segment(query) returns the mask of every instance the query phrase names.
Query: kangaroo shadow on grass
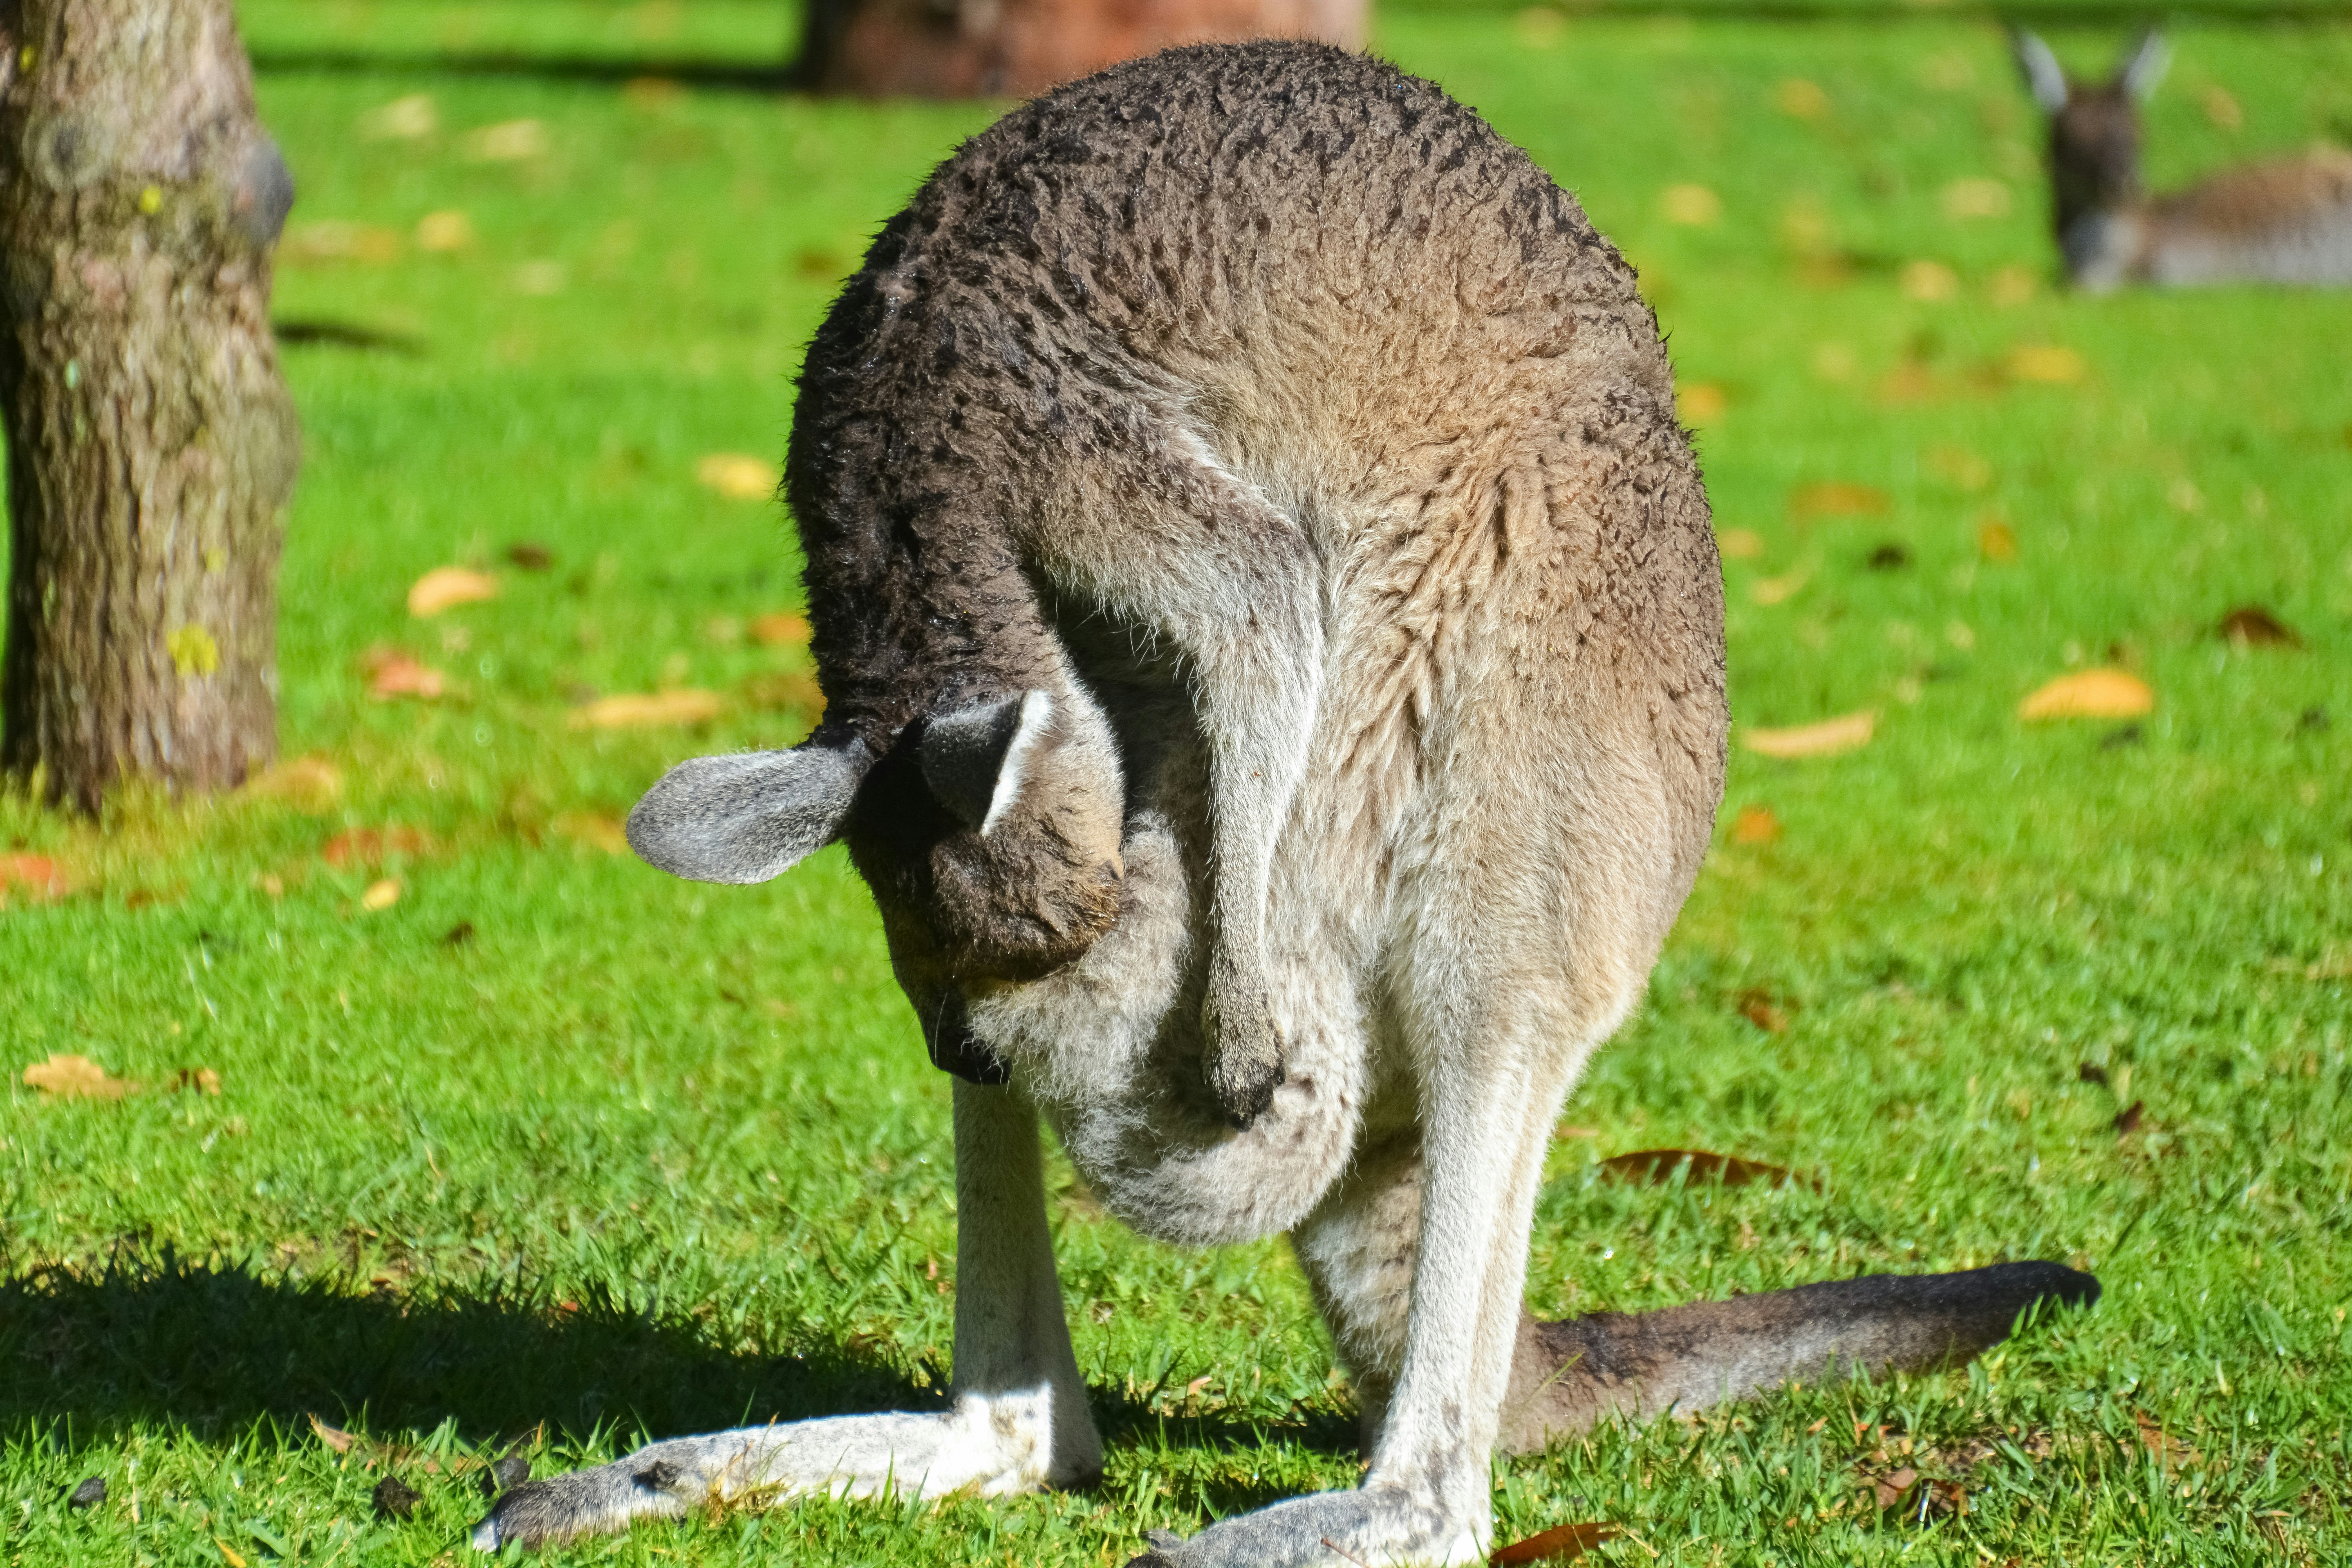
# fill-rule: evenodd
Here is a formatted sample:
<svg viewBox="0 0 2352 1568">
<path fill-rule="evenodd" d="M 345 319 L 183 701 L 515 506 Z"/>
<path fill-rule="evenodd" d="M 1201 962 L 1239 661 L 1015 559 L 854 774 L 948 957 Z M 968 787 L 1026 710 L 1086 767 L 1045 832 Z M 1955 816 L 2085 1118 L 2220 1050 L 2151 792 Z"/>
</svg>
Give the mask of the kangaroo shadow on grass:
<svg viewBox="0 0 2352 1568">
<path fill-rule="evenodd" d="M 151 1422 L 183 1426 L 205 1439 L 237 1433 L 265 1420 L 297 1428 L 310 1415 L 379 1436 L 430 1432 L 448 1421 L 469 1445 L 506 1444 L 544 1425 L 548 1434 L 583 1441 L 602 1426 L 625 1446 L 641 1431 L 656 1439 L 757 1423 L 868 1412 L 943 1410 L 950 1379 L 943 1357 L 907 1370 L 853 1349 L 815 1343 L 786 1353 L 719 1346 L 688 1310 L 657 1314 L 603 1297 L 560 1300 L 507 1280 L 416 1285 L 400 1293 L 353 1290 L 342 1278 L 270 1276 L 246 1266 L 196 1263 L 169 1251 L 112 1259 L 103 1269 L 40 1268 L 0 1279 L 0 1433 L 70 1420 L 78 1441 Z M 1319 1451 L 1353 1451 L 1353 1420 L 1318 1410 L 1276 1424 L 1153 1412 L 1150 1399 L 1096 1388 L 1090 1396 L 1106 1439 L 1117 1447 L 1151 1443 L 1186 1451 L 1249 1451 L 1274 1438 Z M 1283 1495 L 1211 1476 L 1202 1493 L 1226 1510 Z"/>
</svg>

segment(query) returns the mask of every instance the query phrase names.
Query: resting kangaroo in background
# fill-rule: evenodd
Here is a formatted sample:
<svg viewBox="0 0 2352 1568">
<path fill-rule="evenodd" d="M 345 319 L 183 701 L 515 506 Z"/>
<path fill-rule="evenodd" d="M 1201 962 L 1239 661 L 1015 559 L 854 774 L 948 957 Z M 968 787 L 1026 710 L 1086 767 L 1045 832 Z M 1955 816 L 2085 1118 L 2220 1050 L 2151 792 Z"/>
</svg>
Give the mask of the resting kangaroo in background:
<svg viewBox="0 0 2352 1568">
<path fill-rule="evenodd" d="M 2069 79 L 2046 44 L 2029 31 L 2013 34 L 2014 49 L 2032 92 L 2049 118 L 2055 232 L 2069 276 L 2084 289 L 2103 293 L 2128 281 L 2176 287 L 2252 280 L 2310 285 L 2352 285 L 2352 153 L 2327 150 L 2220 173 L 2183 191 L 2150 199 L 2142 189 L 2140 100 L 2149 96 L 2169 60 L 2161 36 L 2147 32 L 2106 84 L 2089 87 Z"/>
<path fill-rule="evenodd" d="M 950 157 L 878 238 L 808 352 L 785 478 L 803 537 L 825 722 L 802 747 L 681 763 L 632 813 L 631 841 L 654 866 L 708 881 L 759 881 L 840 837 L 868 884 L 934 1061 L 954 1071 L 958 1243 L 952 1407 L 798 1422 L 656 1443 L 613 1465 L 518 1487 L 475 1530 L 478 1545 L 567 1537 L 752 1491 L 997 1495 L 1089 1480 L 1102 1459 L 1064 1315 L 1042 1188 L 1039 1115 L 1108 1207 L 1150 1236 L 1206 1245 L 1287 1231 L 1361 1402 L 1365 1480 L 1150 1543 L 1150 1565 L 1473 1563 L 1487 1549 L 1492 1451 L 1804 1377 L 1936 1365 L 1999 1340 L 2037 1299 L 2088 1300 L 2096 1282 L 2049 1263 L 1832 1283 L 1649 1314 L 1537 1323 L 1521 1306 L 1531 1214 L 1555 1118 L 1585 1058 L 1633 1009 L 1711 837 L 1727 737 L 1721 582 L 1699 470 L 1675 416 L 1668 361 L 1628 264 L 1532 162 L 1433 86 L 1334 47 L 1269 43 L 1183 49 L 1125 65 L 1018 109 Z"/>
</svg>

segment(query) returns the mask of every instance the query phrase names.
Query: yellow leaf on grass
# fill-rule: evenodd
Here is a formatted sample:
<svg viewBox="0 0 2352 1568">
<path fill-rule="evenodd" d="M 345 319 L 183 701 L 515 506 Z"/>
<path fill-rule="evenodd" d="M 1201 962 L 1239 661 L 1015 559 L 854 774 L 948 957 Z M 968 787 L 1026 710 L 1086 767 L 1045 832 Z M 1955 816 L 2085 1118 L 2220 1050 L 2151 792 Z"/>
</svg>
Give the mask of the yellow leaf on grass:
<svg viewBox="0 0 2352 1568">
<path fill-rule="evenodd" d="M 118 1100 L 140 1087 L 135 1083 L 109 1076 L 102 1068 L 79 1054 L 52 1054 L 46 1061 L 28 1066 L 21 1075 L 27 1086 L 61 1098 L 89 1098 Z"/>
<path fill-rule="evenodd" d="M 812 629 L 806 618 L 797 614 L 775 613 L 754 616 L 749 624 L 748 629 L 752 639 L 762 646 L 802 646 L 809 640 Z"/>
<path fill-rule="evenodd" d="M 1819 85 L 1806 79 L 1790 78 L 1782 79 L 1776 87 L 1774 92 L 1775 106 L 1783 113 L 1804 121 L 1817 121 L 1826 118 L 1832 108 L 1828 95 Z"/>
<path fill-rule="evenodd" d="M 557 817 L 553 825 L 557 832 L 579 844 L 614 855 L 627 854 L 630 848 L 622 820 L 608 815 L 591 812 L 572 812 Z"/>
<path fill-rule="evenodd" d="M 572 727 L 604 729 L 693 725 L 713 721 L 724 710 L 724 700 L 715 692 L 690 688 L 649 694 L 622 694 L 600 699 L 576 711 L 570 721 Z"/>
<path fill-rule="evenodd" d="M 1749 595 L 1754 603 L 1769 606 L 1782 603 L 1792 597 L 1807 584 L 1813 572 L 1812 564 L 1807 563 L 1774 577 L 1759 579 L 1750 584 Z"/>
<path fill-rule="evenodd" d="M 1805 726 L 1778 729 L 1747 728 L 1741 731 L 1741 744 L 1763 755 L 1785 759 L 1828 755 L 1856 749 L 1868 743 L 1874 736 L 1875 710 L 1864 710 Z"/>
<path fill-rule="evenodd" d="M 1958 277 L 1950 267 L 1937 261 L 1922 259 L 1907 263 L 1900 269 L 1898 279 L 1902 292 L 1909 299 L 1925 302 L 1938 302 L 1951 300 L 1958 291 Z"/>
<path fill-rule="evenodd" d="M 1940 196 L 1941 206 L 1947 216 L 1956 220 L 1999 218 L 2007 216 L 2011 209 L 2011 194 L 2008 186 L 1998 179 L 1973 177 L 1955 181 L 1944 187 Z"/>
<path fill-rule="evenodd" d="M 1721 215 L 1721 200 L 1709 187 L 1695 184 L 1677 184 L 1667 187 L 1661 195 L 1660 210 L 1669 222 L 1688 226 L 1702 226 L 1714 223 Z"/>
<path fill-rule="evenodd" d="M 695 469 L 697 481 L 725 498 L 734 500 L 759 500 L 770 499 L 775 494 L 780 479 L 775 465 L 766 459 L 741 453 L 713 453 L 699 459 Z"/>
<path fill-rule="evenodd" d="M 461 210 L 450 209 L 428 213 L 417 223 L 415 240 L 420 249 L 434 253 L 453 253 L 470 247 L 475 242 L 475 233 L 467 214 Z"/>
<path fill-rule="evenodd" d="M 215 1544 L 228 1568 L 248 1568 L 247 1560 L 221 1538 L 215 1537 Z"/>
<path fill-rule="evenodd" d="M 1880 515 L 1888 510 L 1888 498 L 1884 491 L 1871 486 L 1849 482 L 1831 481 L 1804 484 L 1790 491 L 1788 511 L 1794 520 L 1808 521 L 1826 517 Z"/>
<path fill-rule="evenodd" d="M 2048 384 L 2068 384 L 2085 379 L 2088 368 L 2083 354 L 2070 348 L 2044 345 L 2021 345 L 2010 352 L 2006 367 L 2012 377 L 2020 381 Z"/>
<path fill-rule="evenodd" d="M 396 99 L 360 116 L 359 133 L 365 140 L 417 140 L 431 136 L 438 127 L 435 102 L 428 94 L 414 94 Z"/>
<path fill-rule="evenodd" d="M 389 908 L 398 901 L 403 890 L 402 884 L 397 879 L 385 878 L 376 880 L 368 887 L 359 900 L 359 908 L 365 912 L 376 912 Z"/>
<path fill-rule="evenodd" d="M 1687 423 L 1705 424 L 1720 416 L 1727 407 L 1728 396 L 1721 386 L 1707 383 L 1687 384 L 1678 390 L 1676 399 L 1679 416 Z"/>
<path fill-rule="evenodd" d="M 2042 687 L 2020 703 L 2019 717 L 2027 721 L 2070 718 L 2131 718 L 2147 714 L 2153 709 L 2154 694 L 2147 683 L 2125 670 L 2104 667 L 2058 678 Z"/>
<path fill-rule="evenodd" d="M 483 127 L 465 138 L 466 152 L 470 158 L 482 162 L 518 162 L 540 156 L 547 151 L 548 140 L 544 124 L 534 119 L 520 119 Z"/>
<path fill-rule="evenodd" d="M 368 674 L 368 695 L 380 701 L 398 697 L 410 697 L 430 701 L 444 696 L 447 683 L 442 670 L 425 665 L 405 651 L 391 649 L 372 650 L 362 662 Z"/>
<path fill-rule="evenodd" d="M 462 567 L 446 566 L 428 571 L 413 584 L 406 598 L 410 616 L 422 618 L 434 616 L 457 605 L 495 599 L 499 592 L 498 581 L 490 575 Z"/>
<path fill-rule="evenodd" d="M 1744 560 L 1759 558 L 1764 553 L 1764 542 L 1759 534 L 1751 530 L 1731 529 L 1719 534 L 1717 540 L 1719 552 L 1725 558 Z"/>
<path fill-rule="evenodd" d="M 1752 845 L 1777 841 L 1782 835 L 1782 826 L 1777 816 L 1769 807 L 1751 805 L 1740 809 L 1734 820 L 1729 835 L 1731 842 L 1738 845 Z"/>
<path fill-rule="evenodd" d="M 343 782 L 340 772 L 327 758 L 314 753 L 284 760 L 246 784 L 244 792 L 257 798 L 274 799 L 318 809 L 331 805 L 341 795 Z"/>
<path fill-rule="evenodd" d="M 1979 523 L 1978 541 L 1980 552 L 1987 560 L 2000 564 L 2011 563 L 2017 559 L 2017 546 L 2013 530 L 2005 522 L 1994 518 L 1987 518 Z"/>
<path fill-rule="evenodd" d="M 1490 1568 L 1516 1568 L 1534 1563 L 1572 1560 L 1622 1533 L 1618 1527 L 1604 1522 L 1591 1521 L 1559 1527 L 1496 1550 L 1489 1559 Z"/>
</svg>

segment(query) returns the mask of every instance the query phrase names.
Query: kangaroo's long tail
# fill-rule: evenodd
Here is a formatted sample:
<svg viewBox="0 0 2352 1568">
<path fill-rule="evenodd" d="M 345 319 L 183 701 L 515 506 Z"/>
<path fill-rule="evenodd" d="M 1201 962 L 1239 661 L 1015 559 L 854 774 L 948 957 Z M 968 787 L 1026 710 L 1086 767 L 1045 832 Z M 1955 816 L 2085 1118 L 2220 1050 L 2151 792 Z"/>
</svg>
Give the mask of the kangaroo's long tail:
<svg viewBox="0 0 2352 1568">
<path fill-rule="evenodd" d="M 2101 1293 L 2095 1277 L 2050 1262 L 2018 1262 L 1934 1276 L 1874 1275 L 1636 1314 L 1604 1313 L 1556 1322 L 1521 1316 L 1502 1426 L 1502 1445 L 1515 1453 L 1539 1449 L 1549 1436 L 1580 1434 L 1612 1414 L 1634 1417 L 1701 1408 L 1790 1380 L 1925 1370 L 1961 1362 L 2007 1337 L 2021 1313 L 2041 1301 L 2087 1306 Z"/>
</svg>

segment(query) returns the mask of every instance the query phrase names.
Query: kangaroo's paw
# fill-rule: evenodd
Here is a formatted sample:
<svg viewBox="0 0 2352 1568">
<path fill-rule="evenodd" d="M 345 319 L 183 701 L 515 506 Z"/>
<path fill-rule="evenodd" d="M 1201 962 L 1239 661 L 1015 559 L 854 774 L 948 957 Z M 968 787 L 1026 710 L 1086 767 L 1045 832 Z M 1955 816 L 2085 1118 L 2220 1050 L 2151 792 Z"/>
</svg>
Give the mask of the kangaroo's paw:
<svg viewBox="0 0 2352 1568">
<path fill-rule="evenodd" d="M 1476 1531 L 1469 1521 L 1450 1518 L 1396 1487 L 1370 1486 L 1357 1490 L 1320 1493 L 1291 1500 L 1215 1524 L 1187 1541 L 1157 1531 L 1145 1537 L 1151 1550 L 1132 1560 L 1127 1568 L 1345 1568 L 1351 1563 L 1369 1568 L 1445 1568 L 1485 1561 Z"/>
<path fill-rule="evenodd" d="M 773 1500 L 820 1492 L 861 1499 L 890 1492 L 929 1498 L 968 1489 L 984 1496 L 1008 1495 L 1078 1479 L 1092 1449 L 1066 1439 L 1057 1458 L 1052 1431 L 1050 1391 L 1042 1389 L 991 1397 L 966 1395 L 949 1414 L 892 1414 L 831 1418 L 737 1430 L 655 1443 L 611 1464 L 523 1484 L 506 1493 L 470 1532 L 475 1547 L 494 1552 L 510 1542 L 536 1545 L 623 1529 L 638 1519 L 681 1517 L 698 1506 L 749 1499 Z"/>
<path fill-rule="evenodd" d="M 1221 951 L 1213 961 L 1202 1018 L 1203 1058 L 1206 1081 L 1219 1106 L 1236 1127 L 1245 1129 L 1268 1109 L 1286 1075 L 1279 1033 L 1275 1026 L 1264 983 L 1255 966 L 1236 965 Z"/>
</svg>

